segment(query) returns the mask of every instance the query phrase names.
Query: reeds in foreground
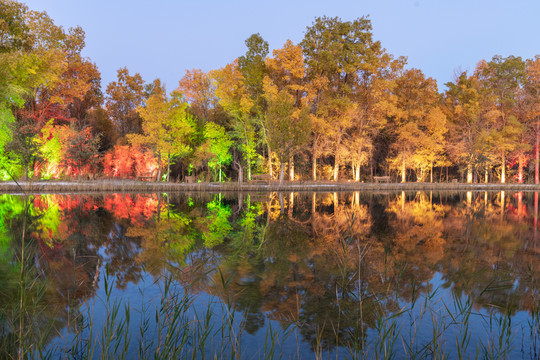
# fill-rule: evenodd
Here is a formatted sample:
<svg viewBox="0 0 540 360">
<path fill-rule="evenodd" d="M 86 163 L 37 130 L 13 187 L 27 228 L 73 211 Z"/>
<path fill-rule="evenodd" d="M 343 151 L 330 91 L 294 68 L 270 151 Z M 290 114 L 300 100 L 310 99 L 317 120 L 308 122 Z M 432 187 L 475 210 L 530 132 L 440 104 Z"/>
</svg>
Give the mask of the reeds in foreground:
<svg viewBox="0 0 540 360">
<path fill-rule="evenodd" d="M 270 321 L 264 330 L 264 341 L 246 346 L 245 335 L 246 317 L 231 306 L 214 298 L 207 300 L 191 294 L 168 276 L 159 282 L 161 292 L 159 298 L 145 298 L 138 309 L 132 303 L 113 296 L 114 281 L 107 272 L 104 276 L 104 297 L 82 306 L 75 312 L 70 335 L 51 341 L 53 322 L 37 329 L 32 321 L 40 316 L 35 306 L 38 297 L 13 313 L 2 312 L 2 329 L 0 346 L 2 358 L 11 359 L 236 359 L 252 359 L 304 358 L 309 345 L 299 341 L 293 351 L 290 346 L 295 337 L 301 337 L 302 329 L 306 324 L 292 323 L 286 328 L 281 328 Z M 509 314 L 497 312 L 479 313 L 473 310 L 473 299 L 454 297 L 450 303 L 445 303 L 437 294 L 435 289 L 404 305 L 394 313 L 386 314 L 382 309 L 388 300 L 385 296 L 364 295 L 364 308 L 359 309 L 355 326 L 347 328 L 348 340 L 337 348 L 325 348 L 322 327 L 310 353 L 312 357 L 323 359 L 331 357 L 358 359 L 393 359 L 400 358 L 423 359 L 510 359 L 516 355 L 516 329 Z M 530 358 L 538 358 L 540 347 L 540 313 L 537 309 L 531 316 L 527 326 L 521 329 L 524 336 L 530 336 Z M 339 320 L 323 325 L 333 328 L 335 335 L 343 334 Z M 470 328 L 481 323 L 487 335 L 474 334 Z M 374 328 L 369 328 L 362 318 L 374 317 Z M 96 312 L 99 304 L 101 316 Z M 336 300 L 339 307 L 339 295 Z"/>
</svg>

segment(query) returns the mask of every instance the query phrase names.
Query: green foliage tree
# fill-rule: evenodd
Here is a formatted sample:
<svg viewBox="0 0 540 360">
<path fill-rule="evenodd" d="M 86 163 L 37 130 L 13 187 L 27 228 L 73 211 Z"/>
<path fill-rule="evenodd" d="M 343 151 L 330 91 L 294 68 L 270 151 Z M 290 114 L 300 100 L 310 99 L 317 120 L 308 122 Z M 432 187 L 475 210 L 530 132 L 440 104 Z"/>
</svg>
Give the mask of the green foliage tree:
<svg viewBox="0 0 540 360">
<path fill-rule="evenodd" d="M 236 147 L 243 156 L 247 170 L 247 177 L 250 181 L 253 162 L 257 156 L 257 146 L 259 141 L 257 129 L 257 120 L 253 115 L 255 103 L 245 84 L 245 79 L 239 68 L 237 60 L 221 69 L 213 72 L 213 76 L 217 84 L 216 94 L 220 100 L 220 104 L 227 112 L 231 117 L 228 124 L 232 138 L 236 139 Z M 240 174 L 244 173 L 239 165 L 239 181 L 242 181 Z"/>
<path fill-rule="evenodd" d="M 41 172 L 41 176 L 47 179 L 60 174 L 61 163 L 64 157 L 64 148 L 71 134 L 71 129 L 65 125 L 61 126 L 55 126 L 53 120 L 50 120 L 46 125 L 42 127 L 39 134 L 35 139 L 39 147 L 38 151 L 41 162 L 42 160 Z"/>
<path fill-rule="evenodd" d="M 233 144 L 233 142 L 223 127 L 212 122 L 205 124 L 204 134 L 205 142 L 203 146 L 207 148 L 208 154 L 208 167 L 214 170 L 218 173 L 218 181 L 222 182 L 222 166 L 228 165 L 232 160 L 232 156 L 230 152 L 230 149 Z"/>
<path fill-rule="evenodd" d="M 29 10 L 27 6 L 10 0 L 0 2 L 0 140 L 0 162 L 3 180 L 17 175 L 18 162 L 24 163 L 26 178 L 28 174 L 28 167 L 33 161 L 35 154 L 29 154 L 35 148 L 30 138 L 40 130 L 32 124 L 32 119 L 40 115 L 41 107 L 37 105 L 36 99 L 40 96 L 45 85 L 52 86 L 58 77 L 64 66 L 62 61 L 64 32 L 58 27 L 53 22 L 46 14 Z M 12 130 L 18 131 L 13 137 Z M 21 109 L 26 104 L 27 109 Z"/>
<path fill-rule="evenodd" d="M 245 55 L 238 58 L 238 67 L 243 76 L 244 81 L 243 82 L 254 103 L 253 116 L 261 117 L 264 110 L 263 97 L 263 79 L 266 73 L 265 60 L 269 52 L 268 43 L 257 33 L 251 35 L 245 42 L 248 49 Z"/>
<path fill-rule="evenodd" d="M 39 133 L 39 127 L 31 118 L 23 118 L 19 121 L 11 123 L 11 134 L 12 132 L 11 140 L 6 145 L 6 150 L 13 155 L 24 168 L 25 181 L 29 179 L 29 173 L 31 168 L 32 168 L 37 155 L 38 145 L 35 140 L 35 136 Z"/>
</svg>

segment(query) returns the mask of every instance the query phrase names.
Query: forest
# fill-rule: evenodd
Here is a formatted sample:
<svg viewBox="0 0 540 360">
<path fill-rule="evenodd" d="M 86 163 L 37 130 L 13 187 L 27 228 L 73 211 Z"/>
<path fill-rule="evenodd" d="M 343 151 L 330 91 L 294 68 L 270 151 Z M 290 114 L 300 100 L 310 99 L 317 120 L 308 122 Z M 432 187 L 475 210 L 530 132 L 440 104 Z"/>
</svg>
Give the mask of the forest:
<svg viewBox="0 0 540 360">
<path fill-rule="evenodd" d="M 245 40 L 246 52 L 222 68 L 205 72 L 196 68 L 186 71 L 175 90 L 168 94 L 159 78 L 149 82 L 125 67 L 117 70 L 117 79 L 102 88 L 99 67 L 82 53 L 85 46 L 85 31 L 80 27 L 62 29 L 44 12 L 34 11 L 14 0 L 1 0 L 0 7 L 0 179 L 65 179 L 142 178 L 158 181 L 250 181 L 255 174 L 267 174 L 279 181 L 372 181 L 374 176 L 389 176 L 395 182 L 441 182 L 445 181 L 539 183 L 540 97 L 540 54 L 532 59 L 495 55 L 490 60 L 480 60 L 473 72 L 459 73 L 439 91 L 436 81 L 418 69 L 407 67 L 407 58 L 393 56 L 373 37 L 371 21 L 366 17 L 348 21 L 324 16 L 317 18 L 307 27 L 302 41 L 296 45 L 290 40 L 270 53 L 269 44 L 257 33 Z"/>
</svg>

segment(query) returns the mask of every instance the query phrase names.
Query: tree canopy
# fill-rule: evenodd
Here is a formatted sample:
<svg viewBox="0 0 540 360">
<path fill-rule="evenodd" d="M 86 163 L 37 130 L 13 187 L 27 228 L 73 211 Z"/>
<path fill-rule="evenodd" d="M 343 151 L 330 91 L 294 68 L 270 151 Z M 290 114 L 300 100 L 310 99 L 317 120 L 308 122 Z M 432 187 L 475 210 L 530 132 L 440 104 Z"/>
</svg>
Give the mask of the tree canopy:
<svg viewBox="0 0 540 360">
<path fill-rule="evenodd" d="M 147 83 L 140 74 L 123 67 L 117 70 L 117 79 L 102 87 L 98 65 L 82 55 L 86 34 L 81 27 L 62 29 L 44 12 L 33 11 L 19 1 L 7 0 L 0 3 L 0 177 L 4 179 L 20 177 L 56 178 L 85 175 L 123 176 L 134 177 L 153 172 L 156 180 L 185 180 L 234 179 L 240 182 L 251 179 L 253 174 L 266 174 L 283 182 L 287 166 L 289 179 L 373 181 L 374 176 L 389 176 L 395 181 L 493 181 L 540 182 L 540 121 L 539 58 L 523 59 L 518 55 L 499 56 L 479 61 L 475 71 L 458 73 L 441 91 L 436 82 L 421 70 L 408 67 L 406 58 L 391 55 L 374 36 L 371 20 L 367 16 L 348 21 L 336 17 L 318 16 L 306 29 L 303 39 L 297 45 L 289 40 L 280 48 L 273 48 L 258 32 L 245 39 L 246 51 L 221 68 L 205 71 L 196 68 L 186 71 L 175 90 L 168 95 L 165 86 L 158 79 Z M 91 161 L 95 163 L 87 168 L 72 164 Z"/>
</svg>

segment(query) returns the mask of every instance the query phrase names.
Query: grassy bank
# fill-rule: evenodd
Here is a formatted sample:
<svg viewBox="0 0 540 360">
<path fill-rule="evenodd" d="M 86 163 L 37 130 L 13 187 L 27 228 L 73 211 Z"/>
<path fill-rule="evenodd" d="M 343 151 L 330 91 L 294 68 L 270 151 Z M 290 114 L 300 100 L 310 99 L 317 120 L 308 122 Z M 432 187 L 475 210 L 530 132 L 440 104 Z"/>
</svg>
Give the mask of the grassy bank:
<svg viewBox="0 0 540 360">
<path fill-rule="evenodd" d="M 176 192 L 190 191 L 213 192 L 241 191 L 256 192 L 279 191 L 292 191 L 296 192 L 303 191 L 329 192 L 342 191 L 483 191 L 518 191 L 529 192 L 540 191 L 540 185 L 528 184 L 500 184 L 496 183 L 482 184 L 450 183 L 368 183 L 346 182 L 285 182 L 255 183 L 251 182 L 243 183 L 181 183 L 153 182 L 130 180 L 103 180 L 77 181 L 38 181 L 16 182 L 12 181 L 0 182 L 0 192 L 7 193 L 19 193 L 23 192 L 30 193 L 95 192 Z"/>
</svg>

